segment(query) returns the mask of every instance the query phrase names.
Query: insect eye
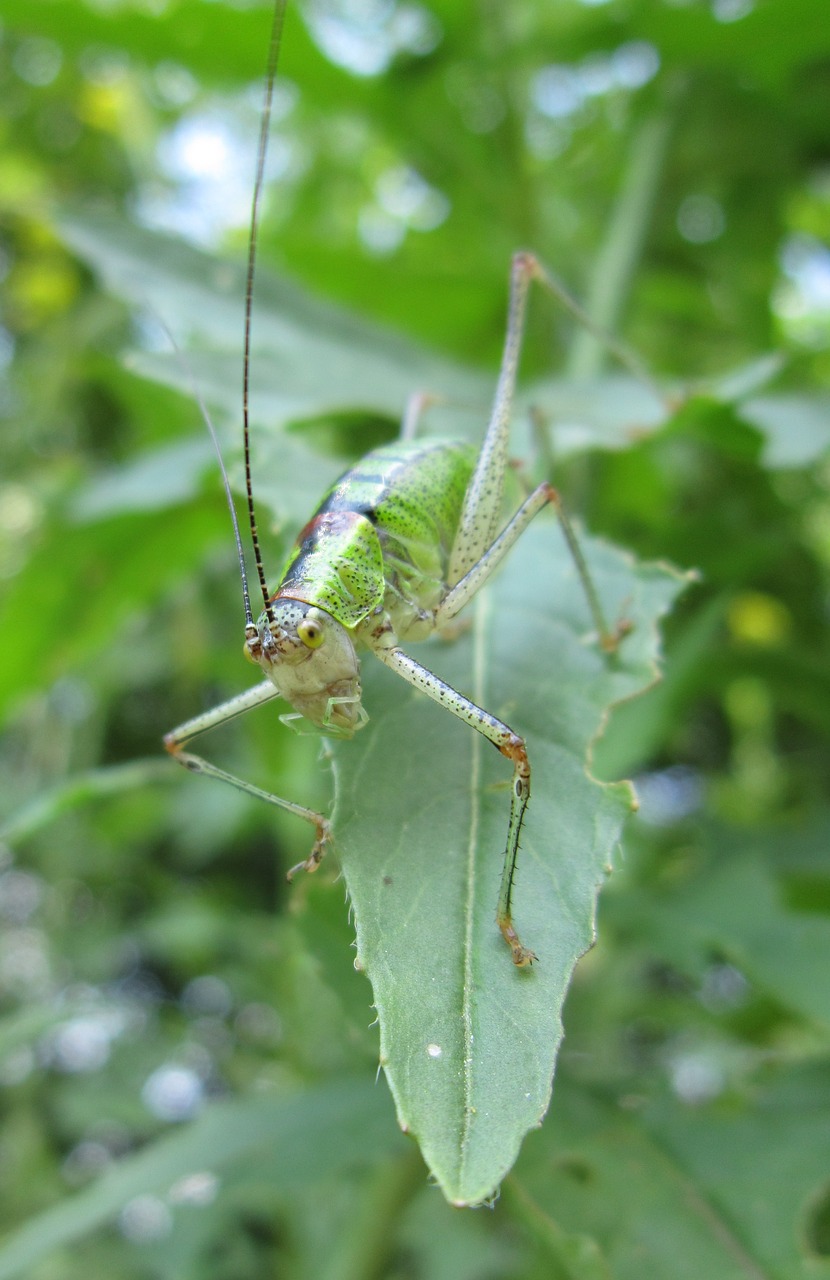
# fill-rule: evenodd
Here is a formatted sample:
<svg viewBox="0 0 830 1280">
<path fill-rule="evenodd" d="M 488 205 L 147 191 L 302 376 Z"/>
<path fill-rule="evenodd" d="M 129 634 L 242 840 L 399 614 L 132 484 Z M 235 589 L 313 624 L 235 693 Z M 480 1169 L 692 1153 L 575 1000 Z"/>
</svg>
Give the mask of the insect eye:
<svg viewBox="0 0 830 1280">
<path fill-rule="evenodd" d="M 247 638 L 243 643 L 243 655 L 247 661 L 258 666 L 257 661 L 252 652 Z"/>
<path fill-rule="evenodd" d="M 322 645 L 324 638 L 323 628 L 317 622 L 310 620 L 305 620 L 298 624 L 297 631 L 299 637 L 306 646 L 311 649 L 316 649 Z"/>
</svg>

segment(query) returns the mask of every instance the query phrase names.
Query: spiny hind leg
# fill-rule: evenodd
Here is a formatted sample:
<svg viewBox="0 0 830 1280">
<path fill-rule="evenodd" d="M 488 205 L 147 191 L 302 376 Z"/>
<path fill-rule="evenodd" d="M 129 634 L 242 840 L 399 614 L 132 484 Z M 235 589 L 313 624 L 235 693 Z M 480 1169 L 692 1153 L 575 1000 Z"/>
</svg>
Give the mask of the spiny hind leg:
<svg viewBox="0 0 830 1280">
<path fill-rule="evenodd" d="M 377 657 L 393 671 L 485 737 L 513 764 L 509 821 L 496 916 L 498 926 L 511 951 L 513 962 L 519 967 L 529 966 L 538 957 L 521 942 L 512 920 L 512 900 L 521 829 L 529 800 L 531 772 L 524 740 L 496 717 L 466 698 L 451 686 L 398 648 L 385 648 L 373 647 Z"/>
<path fill-rule="evenodd" d="M 461 516 L 450 557 L 447 593 L 436 611 L 436 626 L 443 629 L 485 582 L 540 509 L 550 504 L 556 511 L 590 609 L 601 647 L 607 653 L 615 652 L 622 637 L 631 629 L 625 622 L 612 629 L 606 624 L 597 591 L 575 533 L 556 488 L 545 482 L 529 495 L 502 531 L 497 536 L 507 467 L 509 431 L 530 284 L 534 279 L 552 291 L 552 280 L 536 258 L 527 252 L 515 254 L 512 260 L 507 330 L 495 398 L 487 431 L 464 500 Z"/>
<path fill-rule="evenodd" d="M 448 584 L 451 588 L 461 581 L 479 561 L 494 541 L 500 517 L 508 459 L 509 431 L 526 314 L 528 293 L 531 281 L 541 270 L 535 257 L 528 253 L 518 253 L 512 258 L 507 328 L 497 386 L 486 433 L 465 495 L 460 518 L 449 561 Z"/>
<path fill-rule="evenodd" d="M 602 650 L 610 654 L 615 652 L 621 640 L 631 629 L 631 624 L 622 619 L 613 630 L 608 627 L 595 585 L 574 530 L 563 507 L 560 495 L 551 485 L 545 482 L 538 486 L 521 505 L 510 521 L 463 578 L 446 593 L 435 613 L 436 628 L 443 631 L 486 582 L 540 510 L 549 504 L 556 510 L 568 547 L 578 573 Z"/>
</svg>

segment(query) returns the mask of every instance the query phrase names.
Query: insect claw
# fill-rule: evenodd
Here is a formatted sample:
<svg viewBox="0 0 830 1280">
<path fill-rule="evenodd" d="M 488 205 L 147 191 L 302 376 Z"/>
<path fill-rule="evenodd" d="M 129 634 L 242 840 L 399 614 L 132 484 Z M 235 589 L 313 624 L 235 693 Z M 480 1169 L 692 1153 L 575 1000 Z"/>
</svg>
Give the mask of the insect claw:
<svg viewBox="0 0 830 1280">
<path fill-rule="evenodd" d="M 600 647 L 605 654 L 612 655 L 616 654 L 622 641 L 635 630 L 635 623 L 629 618 L 623 617 L 618 620 L 612 632 L 603 633 L 599 638 Z"/>
<path fill-rule="evenodd" d="M 301 871 L 312 873 L 316 871 L 324 857 L 328 846 L 331 840 L 331 831 L 329 823 L 323 819 L 318 826 L 318 836 L 307 859 L 294 865 L 287 873 L 286 878 L 290 883 L 296 874 Z"/>
<path fill-rule="evenodd" d="M 319 842 L 314 845 L 311 853 L 307 859 L 296 864 L 290 868 L 286 874 L 286 878 L 288 882 L 292 881 L 297 873 L 304 871 L 312 874 L 318 867 L 322 859 L 323 853 L 319 846 Z"/>
<path fill-rule="evenodd" d="M 532 965 L 534 961 L 538 961 L 538 956 L 531 950 L 522 944 L 510 920 L 499 920 L 499 927 L 505 940 L 510 948 L 514 964 L 520 968 L 526 968 Z"/>
<path fill-rule="evenodd" d="M 514 965 L 520 968 L 529 968 L 536 961 L 538 961 L 538 956 L 531 950 L 518 943 L 515 947 L 511 948 Z"/>
</svg>

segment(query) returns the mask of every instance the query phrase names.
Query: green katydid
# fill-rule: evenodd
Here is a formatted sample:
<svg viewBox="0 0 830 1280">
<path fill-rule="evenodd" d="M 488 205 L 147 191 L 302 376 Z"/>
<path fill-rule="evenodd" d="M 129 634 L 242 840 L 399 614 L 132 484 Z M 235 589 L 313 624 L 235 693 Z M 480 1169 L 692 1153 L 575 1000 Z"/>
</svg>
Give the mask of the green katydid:
<svg viewBox="0 0 830 1280">
<path fill-rule="evenodd" d="M 399 441 L 372 451 L 336 481 L 299 535 L 273 594 L 267 587 L 257 535 L 252 492 L 248 416 L 251 317 L 258 215 L 284 4 L 276 0 L 252 210 L 245 311 L 243 429 L 249 524 L 264 608 L 256 622 L 251 608 L 241 541 L 224 468 L 243 583 L 246 656 L 261 669 L 264 679 L 251 689 L 178 726 L 164 737 L 167 750 L 188 769 L 226 782 L 310 822 L 317 833 L 310 855 L 290 871 L 315 871 L 333 838 L 325 816 L 250 784 L 184 749 L 192 738 L 274 698 L 283 697 L 295 711 L 282 719 L 303 718 L 325 734 L 348 739 L 369 721 L 361 700 L 359 651 L 365 649 L 409 683 L 488 739 L 513 765 L 508 825 L 496 920 L 517 967 L 530 965 L 537 956 L 520 939 L 512 919 L 512 901 L 521 827 L 530 796 L 531 770 L 523 738 L 406 653 L 401 646 L 450 629 L 454 619 L 493 573 L 539 511 L 551 504 L 556 511 L 583 584 L 601 648 L 613 652 L 626 628 L 608 629 L 574 534 L 555 488 L 544 482 L 528 495 L 505 525 L 501 526 L 504 481 L 509 466 L 508 435 L 529 290 L 534 279 L 560 298 L 561 288 L 531 253 L 516 253 L 512 264 L 506 338 L 491 415 L 480 451 L 461 441 L 417 438 L 418 417 L 428 397 L 412 397 Z"/>
</svg>

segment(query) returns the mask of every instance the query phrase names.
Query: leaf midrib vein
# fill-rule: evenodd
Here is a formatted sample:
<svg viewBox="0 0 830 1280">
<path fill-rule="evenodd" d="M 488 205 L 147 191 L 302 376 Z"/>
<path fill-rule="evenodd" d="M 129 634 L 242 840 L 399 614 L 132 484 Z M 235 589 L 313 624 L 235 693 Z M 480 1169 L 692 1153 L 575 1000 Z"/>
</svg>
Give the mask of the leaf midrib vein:
<svg viewBox="0 0 830 1280">
<path fill-rule="evenodd" d="M 460 1172 L 459 1185 L 464 1186 L 464 1172 L 472 1124 L 473 1058 L 473 1014 L 472 1010 L 476 856 L 480 818 L 480 790 L 483 744 L 484 740 L 481 734 L 473 730 L 469 787 L 470 801 L 470 824 L 467 844 L 463 957 L 462 1014 L 462 1099 L 463 1105 L 460 1150 Z M 479 592 L 474 606 L 473 635 L 473 698 L 478 706 L 484 706 L 486 670 L 486 621 L 489 601 L 487 591 Z"/>
</svg>

